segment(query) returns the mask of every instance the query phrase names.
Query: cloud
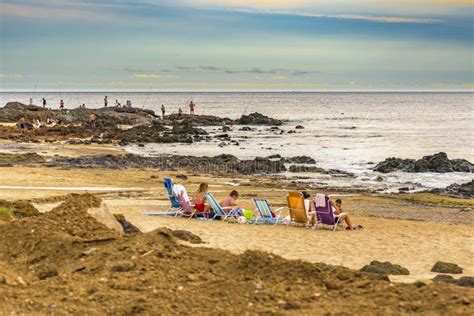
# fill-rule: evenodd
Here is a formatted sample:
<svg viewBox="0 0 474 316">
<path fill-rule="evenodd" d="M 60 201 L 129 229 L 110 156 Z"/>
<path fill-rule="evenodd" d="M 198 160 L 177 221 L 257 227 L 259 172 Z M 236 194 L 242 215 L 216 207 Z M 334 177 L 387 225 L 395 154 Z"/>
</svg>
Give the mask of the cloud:
<svg viewBox="0 0 474 316">
<path fill-rule="evenodd" d="M 117 16 L 108 12 L 98 12 L 84 8 L 63 6 L 64 7 L 44 6 L 29 4 L 21 4 L 1 3 L 1 15 L 6 15 L 27 18 L 33 18 L 63 20 L 80 20 L 109 21 L 117 18 Z"/>
<path fill-rule="evenodd" d="M 175 66 L 174 68 L 181 71 L 187 71 L 196 72 L 200 71 L 209 72 L 222 72 L 226 74 L 285 74 L 293 76 L 301 76 L 313 74 L 318 74 L 322 72 L 315 70 L 286 69 L 282 68 L 274 68 L 266 69 L 258 67 L 242 68 L 243 69 L 229 68 L 209 65 L 189 66 Z"/>
<path fill-rule="evenodd" d="M 164 76 L 159 74 L 151 73 L 135 73 L 134 76 L 135 78 L 140 79 L 175 79 L 179 78 L 179 76 L 169 75 Z"/>
<path fill-rule="evenodd" d="M 218 71 L 223 70 L 222 68 L 211 66 L 204 66 L 200 65 L 199 68 L 203 70 L 214 71 Z"/>
<path fill-rule="evenodd" d="M 25 76 L 21 74 L 0 74 L 0 78 L 18 79 L 22 79 L 26 77 Z"/>
</svg>

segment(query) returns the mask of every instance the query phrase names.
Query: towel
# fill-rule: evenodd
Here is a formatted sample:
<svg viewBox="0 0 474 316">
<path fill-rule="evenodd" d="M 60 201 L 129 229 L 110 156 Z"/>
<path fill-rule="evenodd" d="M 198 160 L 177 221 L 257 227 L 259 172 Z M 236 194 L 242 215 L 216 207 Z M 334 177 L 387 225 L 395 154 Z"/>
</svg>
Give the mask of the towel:
<svg viewBox="0 0 474 316">
<path fill-rule="evenodd" d="M 326 196 L 323 194 L 317 193 L 315 196 L 315 206 L 318 207 L 326 207 Z"/>
<path fill-rule="evenodd" d="M 173 187 L 173 192 L 174 196 L 178 197 L 178 196 L 182 195 L 185 200 L 185 201 L 189 202 L 190 201 L 186 190 L 184 186 L 179 184 L 174 184 Z"/>
</svg>

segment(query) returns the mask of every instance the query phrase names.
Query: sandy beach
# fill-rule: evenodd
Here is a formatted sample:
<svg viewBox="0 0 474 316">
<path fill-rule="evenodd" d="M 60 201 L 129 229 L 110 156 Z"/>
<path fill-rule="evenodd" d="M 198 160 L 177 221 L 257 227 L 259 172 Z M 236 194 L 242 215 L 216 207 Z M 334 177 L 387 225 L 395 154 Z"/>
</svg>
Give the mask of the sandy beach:
<svg viewBox="0 0 474 316">
<path fill-rule="evenodd" d="M 472 212 L 460 212 L 460 208 L 472 206 L 473 201 L 465 200 L 463 207 L 455 207 L 422 203 L 424 196 L 420 195 L 420 203 L 407 202 L 403 197 L 372 196 L 360 194 L 334 193 L 333 198 L 342 198 L 355 223 L 363 225 L 363 230 L 350 232 L 325 229 L 310 230 L 300 227 L 288 227 L 284 225 L 242 225 L 234 223 L 208 222 L 171 217 L 145 216 L 145 212 L 165 211 L 170 205 L 160 181 L 165 176 L 174 176 L 187 173 L 188 179 L 182 182 L 192 193 L 203 180 L 209 182 L 211 190 L 218 200 L 234 189 L 238 189 L 241 195 L 239 202 L 246 209 L 255 210 L 251 197 L 267 197 L 275 207 L 286 206 L 286 194 L 291 188 L 281 184 L 281 188 L 258 186 L 257 182 L 266 183 L 271 179 L 245 177 L 193 176 L 183 170 L 171 173 L 152 170 L 125 170 L 118 173 L 112 170 L 88 169 L 64 169 L 36 167 L 5 167 L 0 169 L 1 180 L 0 197 L 9 200 L 24 199 L 26 195 L 40 211 L 46 212 L 59 204 L 62 196 L 71 193 L 88 192 L 99 195 L 112 213 L 121 214 L 145 233 L 161 227 L 189 231 L 201 237 L 205 242 L 204 246 L 228 250 L 234 253 L 241 253 L 247 250 L 259 250 L 276 254 L 288 259 L 298 259 L 310 262 L 319 262 L 359 269 L 373 260 L 393 262 L 407 268 L 410 272 L 410 276 L 390 276 L 393 281 L 411 282 L 433 278 L 436 274 L 429 271 L 436 261 L 455 262 L 466 269 L 463 275 L 474 276 L 473 254 L 474 216 Z M 252 186 L 230 186 L 230 180 L 245 183 L 256 180 Z M 79 155 L 82 149 L 66 148 L 68 154 Z"/>
</svg>

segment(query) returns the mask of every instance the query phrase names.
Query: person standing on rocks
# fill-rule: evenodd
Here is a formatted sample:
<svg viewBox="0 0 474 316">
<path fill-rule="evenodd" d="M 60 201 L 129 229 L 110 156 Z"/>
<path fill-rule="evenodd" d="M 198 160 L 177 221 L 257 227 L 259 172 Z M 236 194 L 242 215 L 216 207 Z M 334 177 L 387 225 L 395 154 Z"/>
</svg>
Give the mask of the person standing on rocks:
<svg viewBox="0 0 474 316">
<path fill-rule="evenodd" d="M 60 101 L 60 109 L 61 111 L 64 110 L 64 101 L 62 98 Z"/>
<path fill-rule="evenodd" d="M 189 105 L 190 113 L 191 114 L 193 115 L 193 113 L 194 115 L 195 105 L 192 100 Z"/>
<path fill-rule="evenodd" d="M 89 125 L 93 128 L 97 127 L 96 126 L 96 122 L 97 118 L 95 114 L 94 115 L 93 113 L 89 115 Z"/>
<path fill-rule="evenodd" d="M 104 99 L 104 107 L 107 107 L 108 105 L 108 96 L 105 96 Z"/>
<path fill-rule="evenodd" d="M 47 103 L 45 98 L 43 96 L 42 100 L 43 108 L 45 108 Z"/>
<path fill-rule="evenodd" d="M 178 117 L 181 118 L 183 111 L 181 108 L 182 107 L 179 107 L 178 112 Z"/>
<path fill-rule="evenodd" d="M 33 105 L 33 100 L 31 96 L 29 99 L 29 104 L 30 106 Z"/>
<path fill-rule="evenodd" d="M 165 117 L 165 112 L 166 110 L 164 104 L 161 105 L 162 118 L 164 121 Z"/>
</svg>

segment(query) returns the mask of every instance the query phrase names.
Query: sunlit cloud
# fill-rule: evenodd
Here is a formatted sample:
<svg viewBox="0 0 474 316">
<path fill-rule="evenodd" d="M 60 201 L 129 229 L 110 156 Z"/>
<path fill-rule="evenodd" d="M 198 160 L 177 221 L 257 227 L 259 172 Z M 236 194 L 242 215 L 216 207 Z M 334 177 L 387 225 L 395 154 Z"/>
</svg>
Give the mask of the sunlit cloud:
<svg viewBox="0 0 474 316">
<path fill-rule="evenodd" d="M 135 73 L 134 76 L 135 78 L 140 79 L 175 79 L 179 78 L 179 76 L 169 75 L 164 76 L 159 74 L 147 73 Z"/>
</svg>

